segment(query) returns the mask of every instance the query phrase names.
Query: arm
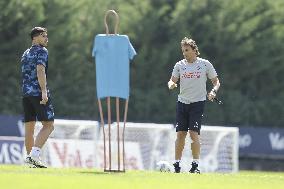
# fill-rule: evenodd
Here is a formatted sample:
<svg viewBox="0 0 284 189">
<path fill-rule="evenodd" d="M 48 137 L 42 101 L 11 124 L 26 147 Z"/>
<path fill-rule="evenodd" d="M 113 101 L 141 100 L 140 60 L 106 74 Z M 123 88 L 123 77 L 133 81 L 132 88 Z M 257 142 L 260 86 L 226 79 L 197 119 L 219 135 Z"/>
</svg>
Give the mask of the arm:
<svg viewBox="0 0 284 189">
<path fill-rule="evenodd" d="M 45 66 L 44 66 L 40 64 L 38 65 L 37 66 L 37 76 L 38 80 L 42 93 L 42 101 L 41 99 L 40 104 L 46 104 L 46 103 L 48 100 L 47 94 L 46 81 Z"/>
<path fill-rule="evenodd" d="M 173 88 L 177 87 L 177 84 L 176 84 L 178 80 L 178 78 L 177 78 L 173 76 L 172 76 L 168 83 L 168 88 L 171 89 L 175 89 Z"/>
<path fill-rule="evenodd" d="M 217 91 L 218 91 L 220 86 L 220 82 L 218 78 L 219 77 L 215 77 L 211 79 L 212 85 L 213 83 L 213 87 L 212 89 L 208 94 L 208 98 L 210 101 L 214 101 L 212 100 L 216 97 Z"/>
</svg>

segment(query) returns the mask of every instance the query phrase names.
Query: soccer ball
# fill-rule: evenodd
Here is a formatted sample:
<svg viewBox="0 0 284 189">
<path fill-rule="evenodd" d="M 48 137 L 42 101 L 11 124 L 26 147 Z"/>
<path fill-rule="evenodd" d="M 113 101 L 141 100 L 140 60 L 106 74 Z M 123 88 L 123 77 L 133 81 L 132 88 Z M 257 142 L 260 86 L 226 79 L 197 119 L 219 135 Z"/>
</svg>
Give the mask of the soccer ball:
<svg viewBox="0 0 284 189">
<path fill-rule="evenodd" d="M 156 166 L 156 169 L 161 172 L 171 172 L 171 168 L 170 164 L 166 161 L 159 161 Z"/>
</svg>

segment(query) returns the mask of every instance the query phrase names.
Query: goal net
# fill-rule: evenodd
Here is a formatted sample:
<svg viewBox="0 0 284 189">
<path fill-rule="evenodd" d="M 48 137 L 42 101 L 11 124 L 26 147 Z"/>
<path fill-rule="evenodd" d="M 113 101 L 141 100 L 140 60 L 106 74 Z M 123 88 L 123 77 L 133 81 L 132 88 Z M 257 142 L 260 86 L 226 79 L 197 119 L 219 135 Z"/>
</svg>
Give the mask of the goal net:
<svg viewBox="0 0 284 189">
<path fill-rule="evenodd" d="M 238 172 L 238 147 L 239 149 L 238 142 L 239 132 L 238 128 L 228 127 L 206 126 L 202 126 L 201 135 L 201 154 L 200 169 L 204 172 Z M 190 143 L 192 142 L 188 138 L 184 151 L 184 157 L 182 162 L 187 170 L 188 169 L 192 160 L 190 148 Z"/>
<path fill-rule="evenodd" d="M 43 159 L 52 167 L 72 167 L 99 168 L 103 169 L 104 163 L 103 129 L 99 128 L 99 123 L 95 121 L 63 120 L 55 120 L 55 129 L 51 137 L 45 145 L 44 150 Z M 171 164 L 174 160 L 174 147 L 176 135 L 175 129 L 172 124 L 136 123 L 127 122 L 125 130 L 125 169 L 151 170 L 155 170 L 157 162 L 162 161 L 167 161 Z M 238 172 L 238 128 L 228 127 L 202 126 L 201 135 L 201 153 L 200 168 L 202 172 Z M 119 127 L 115 121 L 110 127 L 111 141 L 111 164 L 113 169 L 118 169 L 118 160 L 117 127 L 119 130 L 119 138 L 122 139 L 123 123 L 119 123 Z M 182 171 L 188 171 L 192 160 L 190 145 L 191 142 L 189 137 L 187 137 L 186 144 L 183 153 L 182 164 Z M 108 154 L 109 150 L 108 138 L 109 134 L 108 125 L 105 125 L 106 147 L 106 162 L 109 166 L 109 158 Z M 121 141 L 120 144 L 120 157 L 123 152 Z M 123 162 L 121 157 L 120 166 L 122 166 Z"/>
</svg>

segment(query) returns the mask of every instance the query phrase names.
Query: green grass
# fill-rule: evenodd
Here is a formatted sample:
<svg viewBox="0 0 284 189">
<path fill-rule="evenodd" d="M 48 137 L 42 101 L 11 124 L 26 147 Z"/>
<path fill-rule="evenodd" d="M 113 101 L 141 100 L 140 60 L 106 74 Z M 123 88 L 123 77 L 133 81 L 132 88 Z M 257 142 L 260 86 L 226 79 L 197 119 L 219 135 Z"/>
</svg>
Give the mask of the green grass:
<svg viewBox="0 0 284 189">
<path fill-rule="evenodd" d="M 250 188 L 263 189 L 283 189 L 284 183 L 284 172 L 280 173 L 272 172 L 242 172 L 234 174 L 217 174 L 215 173 L 196 175 L 185 173 L 178 174 L 170 173 L 163 173 L 152 171 L 128 171 L 125 173 L 105 173 L 101 170 L 79 169 L 61 169 L 57 168 L 39 169 L 28 168 L 23 166 L 7 165 L 0 165 L 0 186 L 4 189 L 48 189 L 64 188 L 73 189 L 108 189 L 112 188 L 119 189 L 145 189 L 181 189 L 183 188 L 190 189 L 246 189 Z"/>
</svg>

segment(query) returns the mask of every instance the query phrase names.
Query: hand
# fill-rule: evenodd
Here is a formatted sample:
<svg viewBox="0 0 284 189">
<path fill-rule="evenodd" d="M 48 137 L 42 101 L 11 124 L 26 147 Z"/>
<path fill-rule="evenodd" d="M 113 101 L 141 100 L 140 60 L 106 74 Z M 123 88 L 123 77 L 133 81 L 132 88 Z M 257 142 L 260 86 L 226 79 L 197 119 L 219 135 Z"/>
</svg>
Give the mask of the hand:
<svg viewBox="0 0 284 189">
<path fill-rule="evenodd" d="M 47 102 L 48 101 L 47 92 L 44 92 L 43 90 L 42 95 L 42 100 L 40 101 L 40 105 L 41 104 L 45 105 Z"/>
<path fill-rule="evenodd" d="M 213 101 L 216 96 L 216 92 L 213 90 L 211 90 L 208 94 L 208 100 L 212 101 L 213 103 Z"/>
<path fill-rule="evenodd" d="M 175 83 L 171 80 L 168 82 L 168 87 L 169 89 L 173 89 L 178 86 L 177 85 L 176 83 Z"/>
</svg>

